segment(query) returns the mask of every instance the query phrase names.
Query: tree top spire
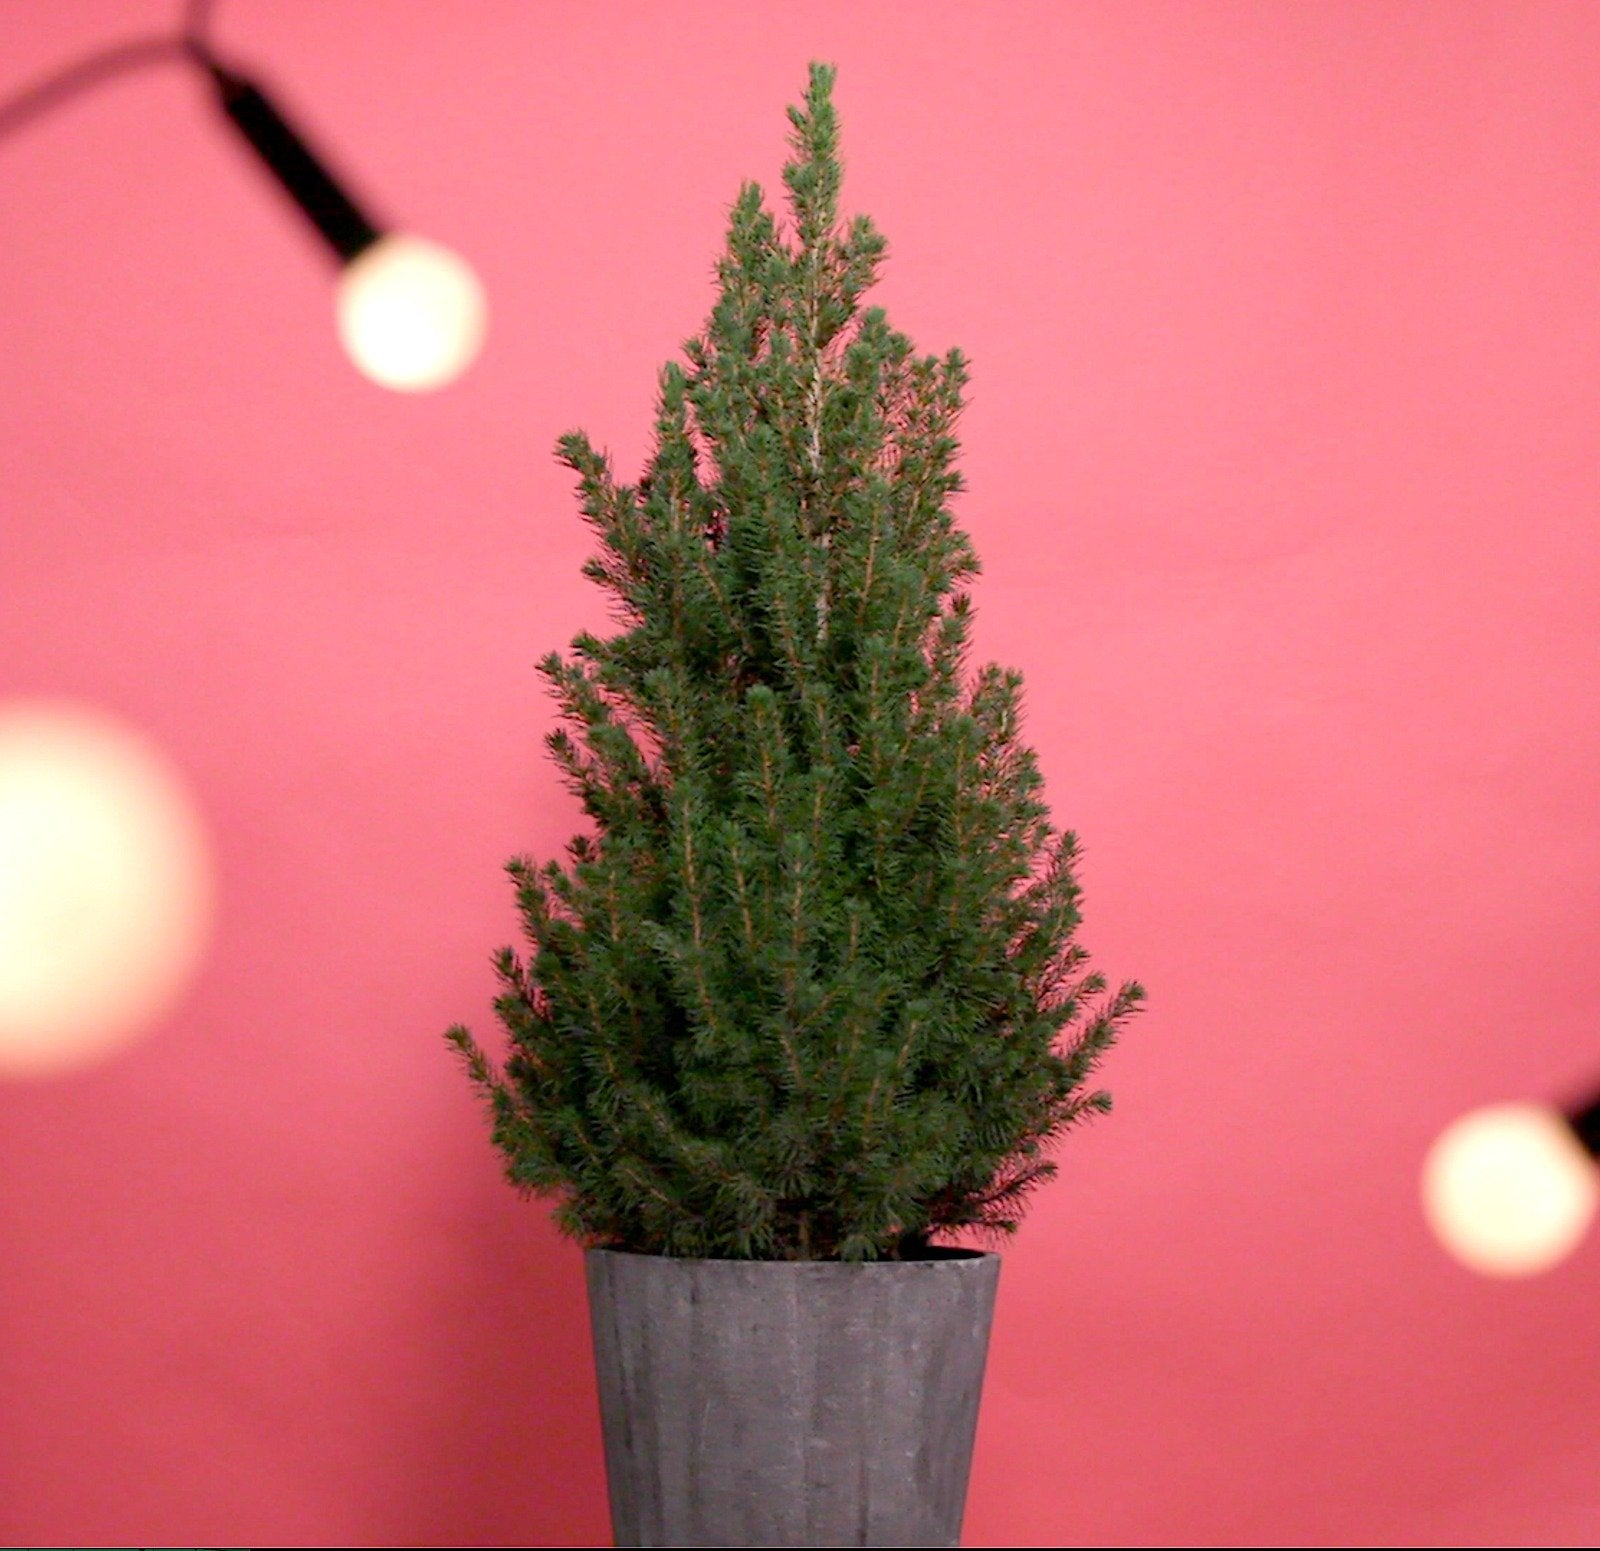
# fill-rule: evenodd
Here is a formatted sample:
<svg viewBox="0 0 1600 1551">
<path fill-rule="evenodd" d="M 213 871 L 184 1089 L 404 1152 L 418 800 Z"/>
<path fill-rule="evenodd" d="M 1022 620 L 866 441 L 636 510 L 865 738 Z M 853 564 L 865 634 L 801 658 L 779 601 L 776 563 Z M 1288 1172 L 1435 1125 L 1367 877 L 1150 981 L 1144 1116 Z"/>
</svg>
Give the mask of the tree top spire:
<svg viewBox="0 0 1600 1551">
<path fill-rule="evenodd" d="M 803 248 L 810 250 L 819 245 L 837 224 L 842 168 L 838 155 L 838 118 L 831 98 L 837 67 L 813 60 L 809 68 L 809 81 L 802 105 L 787 108 L 792 127 L 790 144 L 796 158 L 785 166 L 783 180 L 790 193 L 797 229 Z"/>
</svg>

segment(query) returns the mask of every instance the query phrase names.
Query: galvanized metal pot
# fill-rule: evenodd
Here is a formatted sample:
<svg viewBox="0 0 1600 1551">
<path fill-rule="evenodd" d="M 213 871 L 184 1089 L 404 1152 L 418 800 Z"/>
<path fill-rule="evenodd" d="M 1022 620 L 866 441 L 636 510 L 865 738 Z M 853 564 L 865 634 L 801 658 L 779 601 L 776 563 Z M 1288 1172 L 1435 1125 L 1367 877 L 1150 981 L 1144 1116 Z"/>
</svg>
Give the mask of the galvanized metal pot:
<svg viewBox="0 0 1600 1551">
<path fill-rule="evenodd" d="M 619 1546 L 745 1547 L 958 1546 L 999 1265 L 998 1255 L 946 1250 L 926 1259 L 861 1263 L 694 1260 L 592 1249 L 587 1255 L 588 1285 L 615 1543 Z"/>
</svg>

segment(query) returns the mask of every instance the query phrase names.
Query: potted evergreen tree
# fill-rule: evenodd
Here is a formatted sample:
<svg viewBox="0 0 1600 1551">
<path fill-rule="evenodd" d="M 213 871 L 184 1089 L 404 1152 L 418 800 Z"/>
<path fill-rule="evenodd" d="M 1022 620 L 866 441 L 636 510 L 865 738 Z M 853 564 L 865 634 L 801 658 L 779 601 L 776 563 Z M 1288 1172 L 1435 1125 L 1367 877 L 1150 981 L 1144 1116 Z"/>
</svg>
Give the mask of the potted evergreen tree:
<svg viewBox="0 0 1600 1551">
<path fill-rule="evenodd" d="M 547 744 L 593 824 L 561 862 L 509 862 L 530 950 L 495 955 L 510 1055 L 499 1070 L 463 1026 L 448 1032 L 492 1106 L 493 1135 L 516 1187 L 555 1196 L 558 1224 L 585 1245 L 615 1538 L 622 1545 L 957 1545 L 998 1265 L 996 1254 L 939 1246 L 961 1230 L 1013 1231 L 1029 1191 L 1053 1173 L 1049 1144 L 1109 1099 L 1084 1081 L 1144 992 L 1131 981 L 1109 996 L 1077 943 L 1076 839 L 1051 827 L 1034 755 L 1018 739 L 1020 675 L 994 666 L 966 671 L 974 549 L 951 515 L 964 360 L 918 356 L 878 308 L 861 307 L 886 245 L 867 218 L 841 225 L 833 67 L 813 64 L 784 176 L 794 223 L 782 233 L 754 183 L 738 195 L 709 325 L 661 375 L 655 450 L 638 485 L 623 485 L 581 432 L 559 442 L 600 545 L 585 573 L 613 594 L 622 628 L 607 639 L 587 633 L 541 663 L 564 717 Z"/>
</svg>

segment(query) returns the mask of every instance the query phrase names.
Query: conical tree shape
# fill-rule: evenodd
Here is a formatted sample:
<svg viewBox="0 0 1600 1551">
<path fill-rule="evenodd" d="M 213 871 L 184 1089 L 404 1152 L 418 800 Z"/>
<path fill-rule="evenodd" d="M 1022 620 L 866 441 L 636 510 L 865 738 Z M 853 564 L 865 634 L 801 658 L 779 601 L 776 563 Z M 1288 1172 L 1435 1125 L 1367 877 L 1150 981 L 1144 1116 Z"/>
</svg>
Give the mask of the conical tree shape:
<svg viewBox="0 0 1600 1551">
<path fill-rule="evenodd" d="M 1017 739 L 1020 675 L 994 666 L 965 671 L 975 553 L 949 511 L 965 370 L 960 354 L 920 358 L 877 308 L 861 308 L 886 246 L 866 217 L 841 227 L 833 68 L 814 64 L 785 174 L 794 230 L 782 235 L 753 183 L 736 200 L 710 324 L 661 375 L 655 451 L 638 486 L 622 485 L 581 432 L 559 442 L 601 546 L 585 572 L 614 595 L 623 628 L 543 661 L 566 723 L 547 742 L 593 823 L 561 863 L 510 862 L 530 951 L 495 956 L 511 1053 L 501 1074 L 461 1026 L 449 1031 L 493 1105 L 493 1134 L 516 1186 L 557 1195 L 560 1225 L 587 1243 L 682 1256 L 858 1259 L 913 1253 L 934 1234 L 967 1226 L 1014 1229 L 1027 1192 L 1054 1170 L 1046 1149 L 1077 1118 L 1110 1102 L 1083 1083 L 1144 992 L 1132 982 L 1090 1008 L 1105 982 L 1084 968 L 1073 835 L 1052 829 L 1033 753 Z"/>
</svg>

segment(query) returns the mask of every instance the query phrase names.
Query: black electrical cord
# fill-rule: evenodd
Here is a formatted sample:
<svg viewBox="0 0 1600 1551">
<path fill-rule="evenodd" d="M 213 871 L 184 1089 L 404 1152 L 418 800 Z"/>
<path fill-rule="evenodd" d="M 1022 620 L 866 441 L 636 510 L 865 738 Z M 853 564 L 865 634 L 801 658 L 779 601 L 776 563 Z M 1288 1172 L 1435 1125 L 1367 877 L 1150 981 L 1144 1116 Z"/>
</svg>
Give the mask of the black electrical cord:
<svg viewBox="0 0 1600 1551">
<path fill-rule="evenodd" d="M 187 0 L 178 32 L 138 37 L 101 49 L 50 73 L 0 103 L 0 141 L 66 101 L 111 79 L 156 64 L 182 58 L 207 66 L 215 63 L 207 40 L 214 0 Z"/>
<path fill-rule="evenodd" d="M 182 36 L 203 54 L 207 54 L 206 41 L 209 35 L 211 14 L 214 7 L 214 0 L 187 0 L 182 27 Z"/>
</svg>

